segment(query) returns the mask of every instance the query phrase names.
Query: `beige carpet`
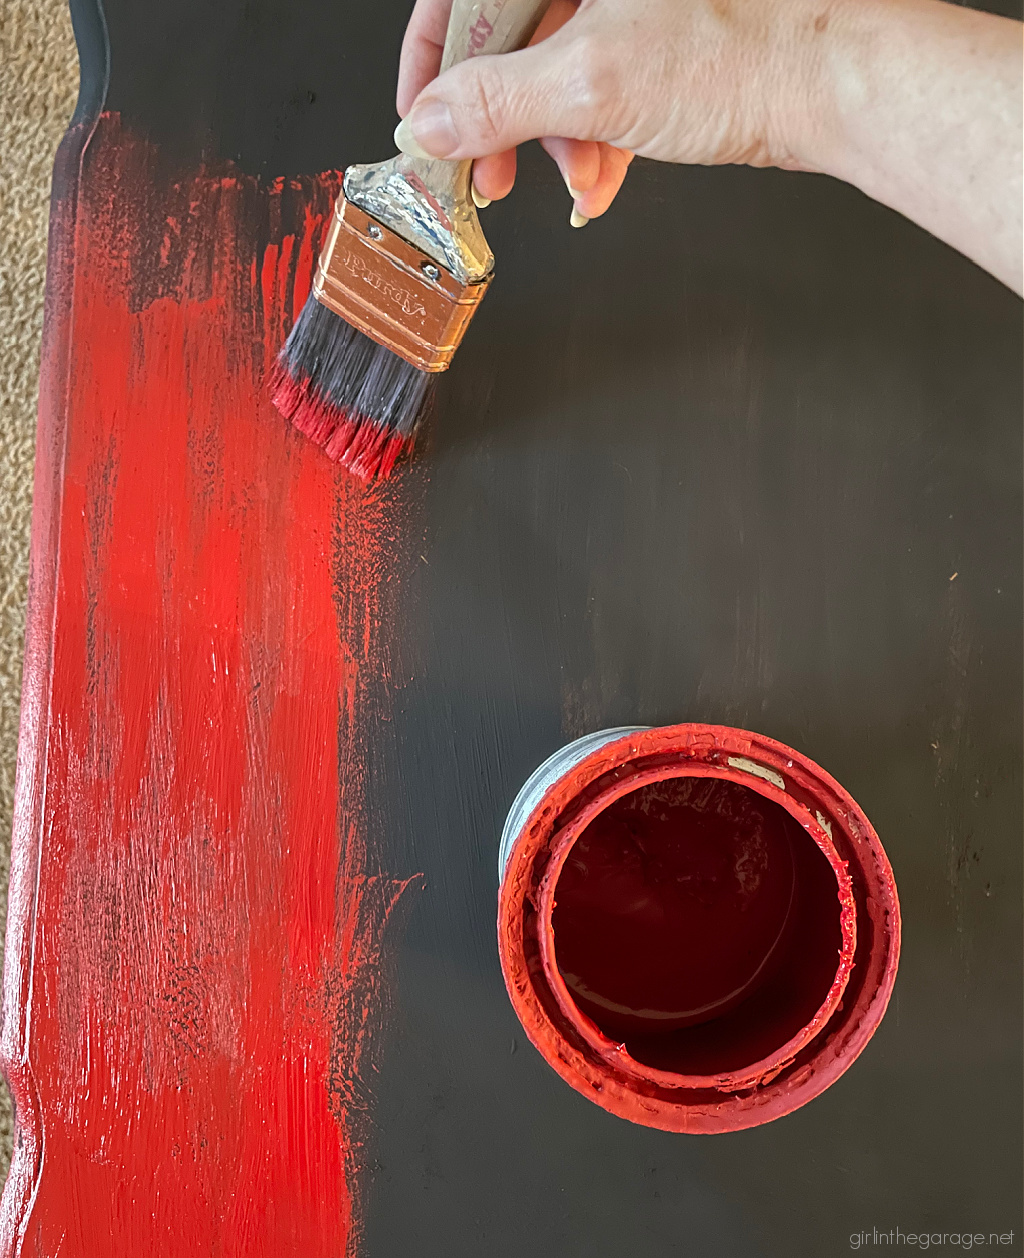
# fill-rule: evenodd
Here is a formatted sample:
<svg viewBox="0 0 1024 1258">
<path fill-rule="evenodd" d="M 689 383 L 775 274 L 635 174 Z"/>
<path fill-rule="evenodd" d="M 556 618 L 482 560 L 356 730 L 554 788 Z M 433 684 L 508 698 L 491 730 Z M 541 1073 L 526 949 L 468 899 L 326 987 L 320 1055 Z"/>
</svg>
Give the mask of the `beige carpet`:
<svg viewBox="0 0 1024 1258">
<path fill-rule="evenodd" d="M 23 640 L 40 339 L 42 317 L 49 193 L 54 153 L 74 109 L 78 86 L 78 63 L 66 0 L 0 0 L 0 889 L 0 916 L 5 924 Z M 12 1140 L 12 1109 L 6 1089 L 0 1088 L 0 1179 L 6 1176 Z"/>
</svg>

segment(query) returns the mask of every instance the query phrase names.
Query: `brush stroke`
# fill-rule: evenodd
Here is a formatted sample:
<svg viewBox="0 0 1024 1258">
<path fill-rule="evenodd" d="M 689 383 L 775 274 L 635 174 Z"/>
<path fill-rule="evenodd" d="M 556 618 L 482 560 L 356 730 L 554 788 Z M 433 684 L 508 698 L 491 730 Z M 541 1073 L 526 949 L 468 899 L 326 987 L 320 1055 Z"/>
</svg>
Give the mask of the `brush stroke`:
<svg viewBox="0 0 1024 1258">
<path fill-rule="evenodd" d="M 321 233 L 340 182 L 337 174 L 264 184 L 233 170 L 170 171 L 158 151 L 104 114 L 93 135 L 65 143 L 67 195 L 54 212 L 33 543 L 33 571 L 5 983 L 3 1063 L 19 1112 L 14 1162 L 0 1211 L 0 1254 L 74 1257 L 90 1255 L 354 1255 L 360 1239 L 359 1179 L 372 1096 L 368 1083 L 386 1001 L 388 920 L 410 882 L 380 869 L 368 836 L 367 754 L 389 694 L 383 586 L 393 577 L 406 504 L 398 491 L 369 495 L 284 423 L 263 396 L 263 379 L 308 289 Z"/>
</svg>

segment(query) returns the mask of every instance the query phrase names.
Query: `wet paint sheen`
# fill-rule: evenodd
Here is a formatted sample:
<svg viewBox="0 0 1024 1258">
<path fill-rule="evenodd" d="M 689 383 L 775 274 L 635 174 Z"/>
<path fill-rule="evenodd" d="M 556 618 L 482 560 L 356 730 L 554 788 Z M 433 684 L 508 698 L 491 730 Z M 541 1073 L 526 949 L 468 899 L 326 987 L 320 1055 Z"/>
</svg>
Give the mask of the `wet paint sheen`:
<svg viewBox="0 0 1024 1258">
<path fill-rule="evenodd" d="M 357 1252 L 360 1172 L 370 1066 L 382 1010 L 386 923 L 408 883 L 383 874 L 368 851 L 366 746 L 388 692 L 380 599 L 402 508 L 397 496 L 370 497 L 279 418 L 263 394 L 263 378 L 308 288 L 320 235 L 339 183 L 335 175 L 266 185 L 235 174 L 167 172 L 157 153 L 104 116 L 84 153 L 76 208 L 58 213 L 54 226 L 71 237 L 51 257 L 49 320 L 42 405 L 26 684 L 5 989 L 4 1064 L 18 1104 L 15 1162 L 2 1203 L 2 1254 L 339 1258 Z"/>
<path fill-rule="evenodd" d="M 835 963 L 841 943 L 835 880 L 824 856 L 787 810 L 743 785 L 719 779 L 678 777 L 652 783 L 617 799 L 592 820 L 570 850 L 558 880 L 553 925 L 557 963 L 574 1002 L 608 1037 L 623 1041 L 635 1059 L 681 1073 L 711 1072 L 744 1064 L 787 1041 L 825 1000 L 835 976 Z M 765 987 L 775 994 L 767 1021 L 764 997 L 753 999 Z"/>
<path fill-rule="evenodd" d="M 588 825 L 569 853 L 559 879 L 553 921 L 559 967 L 577 1003 L 608 1032 L 671 1030 L 708 1021 L 735 1006 L 763 979 L 780 945 L 794 900 L 795 876 L 791 831 L 783 811 L 740 785 L 713 779 L 677 778 L 650 784 L 615 801 Z"/>
</svg>

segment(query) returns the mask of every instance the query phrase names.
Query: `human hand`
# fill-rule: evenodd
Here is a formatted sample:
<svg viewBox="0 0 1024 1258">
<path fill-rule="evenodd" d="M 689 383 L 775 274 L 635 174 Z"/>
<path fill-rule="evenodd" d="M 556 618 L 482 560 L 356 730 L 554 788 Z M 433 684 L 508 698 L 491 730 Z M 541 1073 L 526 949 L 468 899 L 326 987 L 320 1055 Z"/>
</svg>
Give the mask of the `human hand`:
<svg viewBox="0 0 1024 1258">
<path fill-rule="evenodd" d="M 572 223 L 577 226 L 605 212 L 619 189 L 634 152 L 663 161 L 709 164 L 742 163 L 814 170 L 814 119 L 824 111 L 815 89 L 818 43 L 828 24 L 833 0 L 574 0 L 554 0 L 528 49 L 507 55 L 472 57 L 437 77 L 452 0 L 417 0 L 403 43 L 397 101 L 401 122 L 395 139 L 406 152 L 420 156 L 474 159 L 474 195 L 479 204 L 508 195 L 515 179 L 515 145 L 536 137 L 556 162 L 574 200 Z"/>
</svg>

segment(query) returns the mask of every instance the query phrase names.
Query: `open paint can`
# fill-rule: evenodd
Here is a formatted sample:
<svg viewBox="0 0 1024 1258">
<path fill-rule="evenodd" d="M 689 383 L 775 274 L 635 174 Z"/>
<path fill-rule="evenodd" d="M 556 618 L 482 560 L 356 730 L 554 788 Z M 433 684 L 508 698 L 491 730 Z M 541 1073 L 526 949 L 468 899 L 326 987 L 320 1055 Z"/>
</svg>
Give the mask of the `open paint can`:
<svg viewBox="0 0 1024 1258">
<path fill-rule="evenodd" d="M 810 759 L 770 738 L 722 726 L 684 724 L 661 728 L 628 727 L 594 733 L 560 750 L 534 772 L 513 804 L 502 835 L 499 858 L 499 948 L 506 985 L 525 1032 L 553 1068 L 578 1091 L 614 1114 L 648 1126 L 684 1132 L 725 1132 L 765 1123 L 808 1103 L 850 1068 L 884 1015 L 895 979 L 900 941 L 899 905 L 890 864 L 868 819 L 844 789 Z"/>
</svg>

